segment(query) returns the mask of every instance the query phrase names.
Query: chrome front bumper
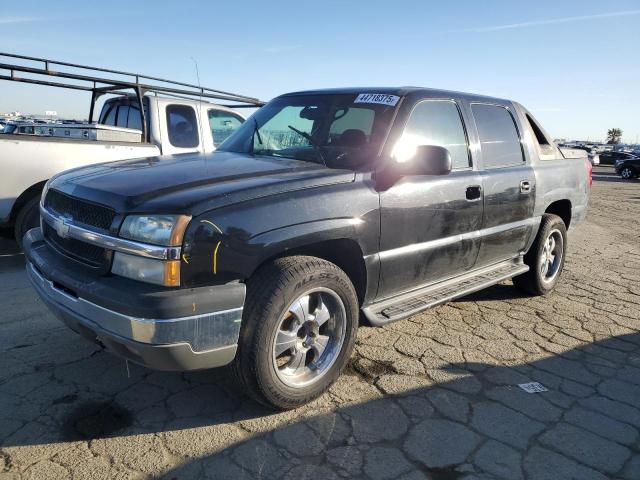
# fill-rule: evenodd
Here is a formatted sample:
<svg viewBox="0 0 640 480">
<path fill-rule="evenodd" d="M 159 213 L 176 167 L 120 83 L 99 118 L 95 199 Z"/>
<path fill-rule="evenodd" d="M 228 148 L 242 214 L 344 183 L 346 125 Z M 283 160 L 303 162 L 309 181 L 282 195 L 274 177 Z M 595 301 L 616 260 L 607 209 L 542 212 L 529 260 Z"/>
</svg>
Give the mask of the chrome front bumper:
<svg viewBox="0 0 640 480">
<path fill-rule="evenodd" d="M 235 358 L 243 308 L 241 307 L 176 318 L 162 319 L 139 318 L 127 315 L 108 309 L 82 298 L 73 295 L 43 276 L 31 262 L 27 261 L 27 272 L 30 280 L 39 295 L 56 316 L 73 330 L 88 338 L 105 346 L 116 354 L 134 362 L 159 370 L 192 370 L 219 367 L 229 363 Z"/>
</svg>

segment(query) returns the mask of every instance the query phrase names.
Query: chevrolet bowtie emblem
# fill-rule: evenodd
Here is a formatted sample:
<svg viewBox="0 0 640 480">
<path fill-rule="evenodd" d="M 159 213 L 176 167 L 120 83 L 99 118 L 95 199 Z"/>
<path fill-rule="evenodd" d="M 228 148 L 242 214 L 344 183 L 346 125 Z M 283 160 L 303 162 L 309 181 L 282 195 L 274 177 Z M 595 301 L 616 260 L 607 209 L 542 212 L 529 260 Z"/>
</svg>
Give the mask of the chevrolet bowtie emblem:
<svg viewBox="0 0 640 480">
<path fill-rule="evenodd" d="M 70 219 L 63 217 L 59 218 L 55 218 L 55 229 L 59 237 L 63 238 L 67 238 L 68 236 L 69 228 L 70 228 L 68 223 L 66 222 L 70 220 Z"/>
</svg>

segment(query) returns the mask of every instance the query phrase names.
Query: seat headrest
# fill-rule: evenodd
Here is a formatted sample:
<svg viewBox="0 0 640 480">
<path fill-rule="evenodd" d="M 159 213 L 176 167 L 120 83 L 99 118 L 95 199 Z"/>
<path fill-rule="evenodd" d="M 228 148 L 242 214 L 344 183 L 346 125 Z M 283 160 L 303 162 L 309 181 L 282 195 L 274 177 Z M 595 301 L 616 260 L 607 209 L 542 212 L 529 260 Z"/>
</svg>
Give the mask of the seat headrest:
<svg viewBox="0 0 640 480">
<path fill-rule="evenodd" d="M 339 144 L 343 146 L 353 147 L 357 147 L 366 144 L 366 134 L 362 130 L 356 129 L 346 129 L 340 136 Z"/>
</svg>

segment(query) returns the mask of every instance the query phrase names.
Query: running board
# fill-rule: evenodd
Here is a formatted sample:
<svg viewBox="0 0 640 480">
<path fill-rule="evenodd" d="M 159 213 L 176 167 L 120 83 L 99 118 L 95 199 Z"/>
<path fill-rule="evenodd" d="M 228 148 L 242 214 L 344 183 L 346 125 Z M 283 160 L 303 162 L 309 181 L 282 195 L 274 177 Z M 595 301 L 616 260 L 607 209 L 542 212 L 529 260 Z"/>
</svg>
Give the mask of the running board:
<svg viewBox="0 0 640 480">
<path fill-rule="evenodd" d="M 496 284 L 502 281 L 527 272 L 530 268 L 522 262 L 522 257 L 473 271 L 454 278 L 375 303 L 364 308 L 363 312 L 372 325 L 379 326 L 408 317 L 456 298 L 461 297 Z"/>
</svg>

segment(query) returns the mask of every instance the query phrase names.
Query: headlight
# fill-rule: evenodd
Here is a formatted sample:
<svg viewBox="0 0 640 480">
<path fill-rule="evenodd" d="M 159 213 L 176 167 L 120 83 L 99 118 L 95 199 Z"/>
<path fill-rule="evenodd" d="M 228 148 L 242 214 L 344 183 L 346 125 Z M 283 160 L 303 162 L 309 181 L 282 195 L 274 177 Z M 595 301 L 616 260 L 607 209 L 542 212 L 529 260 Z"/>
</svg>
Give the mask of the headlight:
<svg viewBox="0 0 640 480">
<path fill-rule="evenodd" d="M 120 229 L 120 237 L 151 244 L 167 246 L 181 246 L 185 228 L 192 217 L 183 215 L 131 215 L 126 217 Z"/>
<path fill-rule="evenodd" d="M 180 286 L 180 260 L 172 260 L 168 261 L 148 258 L 127 254 L 120 252 L 115 252 L 114 255 L 111 273 L 143 282 L 166 286 Z"/>
</svg>

